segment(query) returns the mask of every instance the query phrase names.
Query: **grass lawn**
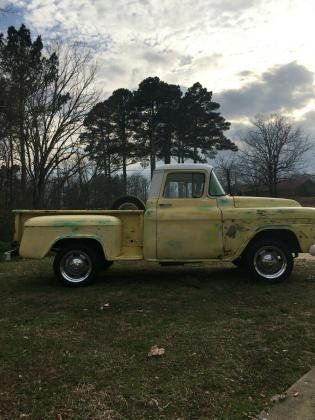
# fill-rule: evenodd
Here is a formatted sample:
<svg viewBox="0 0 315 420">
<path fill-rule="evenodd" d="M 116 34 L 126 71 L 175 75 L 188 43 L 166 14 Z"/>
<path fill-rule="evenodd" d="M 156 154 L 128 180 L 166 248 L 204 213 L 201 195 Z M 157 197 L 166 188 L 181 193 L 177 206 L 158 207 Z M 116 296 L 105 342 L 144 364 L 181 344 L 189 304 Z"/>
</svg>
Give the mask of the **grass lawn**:
<svg viewBox="0 0 315 420">
<path fill-rule="evenodd" d="M 53 278 L 50 258 L 39 262 L 18 260 L 0 263 L 0 418 L 68 419 L 164 418 L 169 419 L 238 419 L 249 418 L 264 408 L 274 394 L 282 392 L 314 364 L 314 343 L 315 261 L 297 261 L 294 273 L 289 282 L 274 287 L 250 282 L 243 273 L 229 265 L 200 265 L 168 268 L 146 263 L 117 263 L 93 285 L 78 289 L 66 289 Z M 158 357 L 147 357 L 148 351 L 155 344 L 165 349 L 165 355 Z"/>
</svg>

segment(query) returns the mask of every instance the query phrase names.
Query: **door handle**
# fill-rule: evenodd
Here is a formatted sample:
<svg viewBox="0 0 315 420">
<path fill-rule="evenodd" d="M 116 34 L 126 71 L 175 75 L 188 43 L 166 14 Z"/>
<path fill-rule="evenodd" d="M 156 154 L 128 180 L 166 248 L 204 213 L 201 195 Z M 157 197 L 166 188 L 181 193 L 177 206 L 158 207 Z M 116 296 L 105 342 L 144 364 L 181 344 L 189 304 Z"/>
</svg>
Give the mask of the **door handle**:
<svg viewBox="0 0 315 420">
<path fill-rule="evenodd" d="M 160 203 L 159 206 L 160 207 L 166 208 L 167 207 L 172 207 L 172 204 L 170 203 Z"/>
</svg>

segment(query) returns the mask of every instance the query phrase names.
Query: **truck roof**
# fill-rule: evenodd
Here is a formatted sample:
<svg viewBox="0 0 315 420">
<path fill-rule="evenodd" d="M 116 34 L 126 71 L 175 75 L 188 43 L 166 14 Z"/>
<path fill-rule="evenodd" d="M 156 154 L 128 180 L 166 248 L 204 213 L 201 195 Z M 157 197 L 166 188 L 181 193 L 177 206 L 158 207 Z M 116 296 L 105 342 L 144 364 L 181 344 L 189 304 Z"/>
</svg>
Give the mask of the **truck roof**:
<svg viewBox="0 0 315 420">
<path fill-rule="evenodd" d="M 202 164 L 198 163 L 194 164 L 191 163 L 187 164 L 183 163 L 185 164 L 163 164 L 158 166 L 155 170 L 156 171 L 175 170 L 197 170 L 199 169 L 211 171 L 213 168 L 211 165 L 207 164 Z"/>
</svg>

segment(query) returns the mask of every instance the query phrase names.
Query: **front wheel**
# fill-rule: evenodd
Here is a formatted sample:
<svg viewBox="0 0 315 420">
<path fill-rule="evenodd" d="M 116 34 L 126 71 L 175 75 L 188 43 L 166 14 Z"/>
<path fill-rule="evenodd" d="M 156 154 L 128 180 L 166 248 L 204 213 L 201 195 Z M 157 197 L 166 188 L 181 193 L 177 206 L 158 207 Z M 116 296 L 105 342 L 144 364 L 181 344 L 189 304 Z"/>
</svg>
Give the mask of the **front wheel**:
<svg viewBox="0 0 315 420">
<path fill-rule="evenodd" d="M 280 241 L 264 239 L 265 240 L 260 240 L 250 245 L 245 255 L 245 261 L 247 266 L 254 278 L 267 283 L 279 283 L 287 279 L 293 270 L 294 262 L 292 254 L 287 247 L 286 244 Z"/>
<path fill-rule="evenodd" d="M 76 287 L 85 285 L 92 282 L 98 274 L 100 266 L 100 259 L 98 253 L 93 248 L 81 245 L 77 246 L 73 245 L 61 249 L 55 257 L 53 266 L 56 277 L 65 285 L 69 287 Z"/>
</svg>

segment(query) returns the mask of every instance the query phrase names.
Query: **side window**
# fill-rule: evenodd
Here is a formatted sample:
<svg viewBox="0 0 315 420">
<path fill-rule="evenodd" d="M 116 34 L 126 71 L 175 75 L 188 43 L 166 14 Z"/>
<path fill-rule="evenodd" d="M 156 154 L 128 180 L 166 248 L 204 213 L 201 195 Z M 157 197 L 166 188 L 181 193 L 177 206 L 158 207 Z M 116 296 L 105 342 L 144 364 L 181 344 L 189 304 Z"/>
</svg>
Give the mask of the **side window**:
<svg viewBox="0 0 315 420">
<path fill-rule="evenodd" d="M 169 173 L 167 176 L 165 185 L 164 190 L 163 197 L 168 198 L 198 198 L 202 196 L 204 189 L 205 179 L 205 175 L 202 173 L 195 173 L 178 172 L 174 173 Z"/>
</svg>

